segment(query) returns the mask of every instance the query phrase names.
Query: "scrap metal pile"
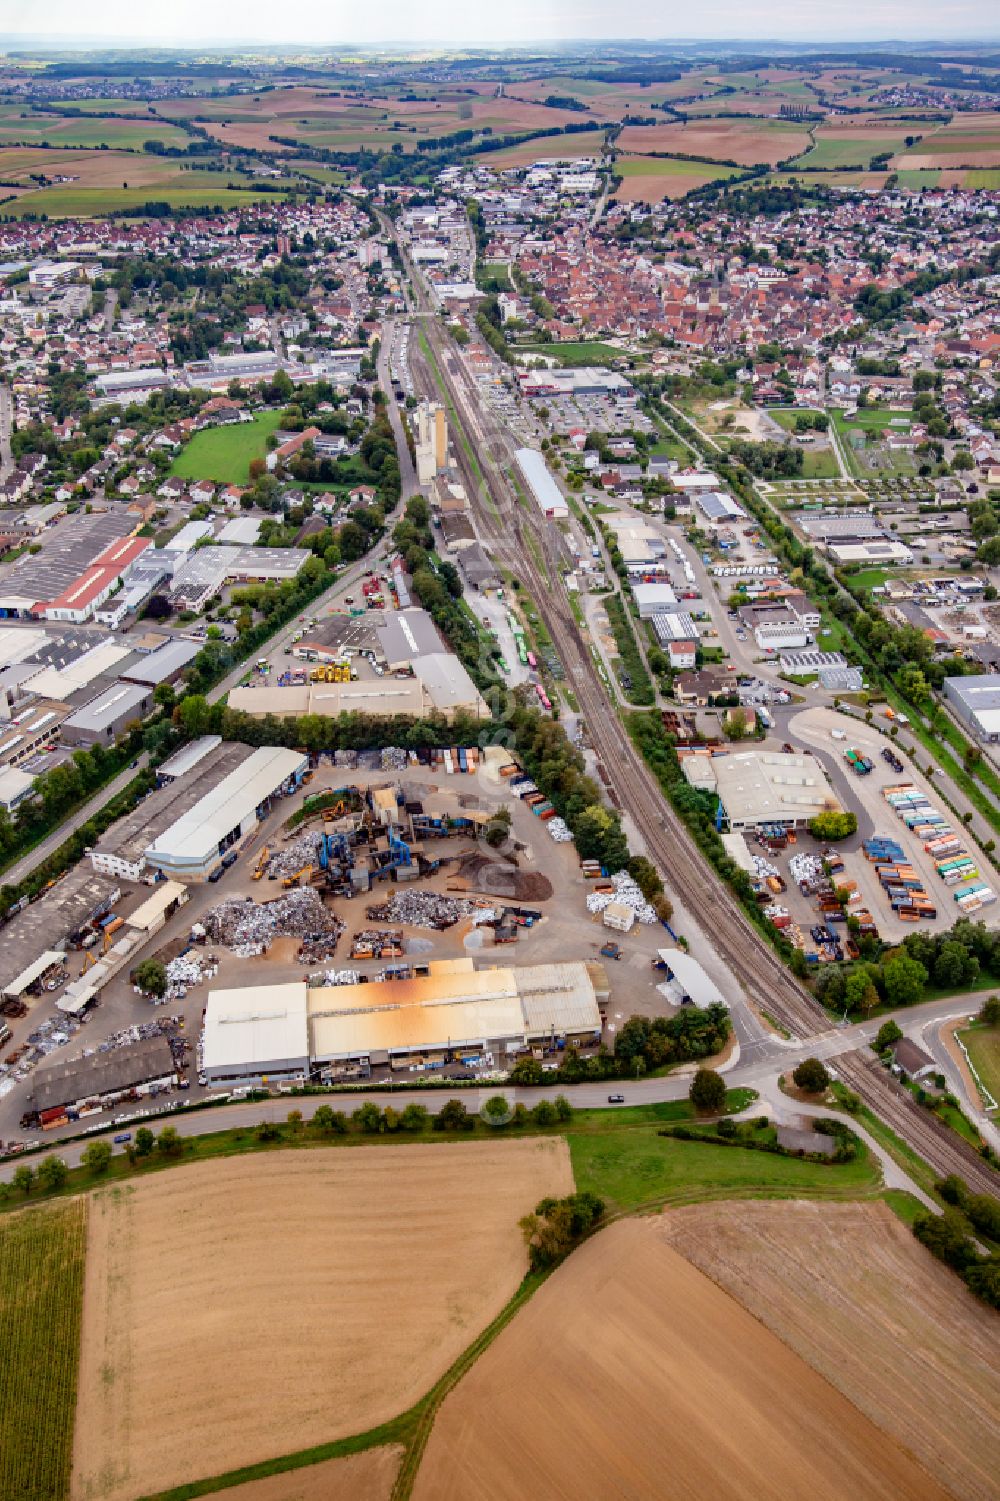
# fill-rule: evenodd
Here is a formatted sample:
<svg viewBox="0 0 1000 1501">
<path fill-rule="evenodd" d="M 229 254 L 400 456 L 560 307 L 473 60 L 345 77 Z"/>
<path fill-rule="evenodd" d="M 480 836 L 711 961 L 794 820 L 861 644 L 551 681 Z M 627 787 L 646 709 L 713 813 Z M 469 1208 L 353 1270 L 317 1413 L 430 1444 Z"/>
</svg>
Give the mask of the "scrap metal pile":
<svg viewBox="0 0 1000 1501">
<path fill-rule="evenodd" d="M 547 821 L 545 826 L 551 838 L 557 843 L 573 843 L 573 836 L 566 822 L 561 818 L 557 816 Z"/>
<path fill-rule="evenodd" d="M 480 909 L 470 901 L 420 890 L 408 889 L 394 891 L 385 902 L 366 907 L 366 917 L 372 921 L 443 930 L 472 915 Z"/>
<path fill-rule="evenodd" d="M 272 878 L 285 878 L 294 876 L 305 866 L 316 863 L 322 835 L 315 830 L 310 830 L 293 839 L 272 854 L 267 867 L 267 875 Z"/>
<path fill-rule="evenodd" d="M 303 960 L 332 956 L 345 925 L 327 909 L 318 893 L 310 887 L 292 889 L 259 906 L 251 897 L 224 901 L 205 916 L 204 925 L 211 941 L 223 943 L 237 955 L 249 957 L 265 953 L 275 938 L 292 935 L 303 940 Z"/>
<path fill-rule="evenodd" d="M 618 903 L 633 909 L 638 921 L 645 924 L 654 924 L 657 920 L 656 911 L 646 900 L 637 884 L 627 872 L 621 870 L 610 877 L 612 889 L 591 892 L 586 899 L 587 910 L 594 914 L 602 912 L 610 903 Z"/>
<path fill-rule="evenodd" d="M 214 957 L 193 951 L 188 952 L 173 959 L 166 966 L 167 988 L 162 998 L 154 998 L 156 1004 L 163 1004 L 186 996 L 188 988 L 215 977 L 218 971 L 218 965 L 214 961 Z"/>
</svg>

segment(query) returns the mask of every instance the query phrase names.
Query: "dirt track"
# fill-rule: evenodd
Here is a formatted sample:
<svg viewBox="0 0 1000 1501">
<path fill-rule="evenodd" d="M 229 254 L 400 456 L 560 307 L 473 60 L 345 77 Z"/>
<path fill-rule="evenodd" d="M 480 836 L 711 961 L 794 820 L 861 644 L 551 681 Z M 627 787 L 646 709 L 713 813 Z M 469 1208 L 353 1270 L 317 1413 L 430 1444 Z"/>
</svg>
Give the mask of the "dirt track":
<svg viewBox="0 0 1000 1501">
<path fill-rule="evenodd" d="M 125 1189 L 111 1188 L 92 1196 L 74 1461 L 73 1501 L 123 1501 L 368 1429 L 410 1407 L 505 1304 L 527 1267 L 518 1221 L 543 1195 L 571 1192 L 574 1183 L 564 1140 L 539 1140 L 344 1147 L 224 1159 L 169 1170 Z"/>
<path fill-rule="evenodd" d="M 948 1493 L 817 1373 L 670 1246 L 659 1219 L 619 1221 L 573 1254 L 506 1329 L 442 1405 L 414 1490 L 414 1501 L 496 1501 L 610 1501 L 829 1501 L 946 1501 Z"/>
<path fill-rule="evenodd" d="M 748 1203 L 690 1206 L 663 1216 L 663 1233 L 676 1248 L 733 1295 L 926 1466 L 961 1501 L 992 1501 L 1000 1472 L 1000 1434 L 995 1417 L 1000 1406 L 1000 1318 L 969 1295 L 956 1276 L 929 1255 L 884 1204 Z"/>
</svg>

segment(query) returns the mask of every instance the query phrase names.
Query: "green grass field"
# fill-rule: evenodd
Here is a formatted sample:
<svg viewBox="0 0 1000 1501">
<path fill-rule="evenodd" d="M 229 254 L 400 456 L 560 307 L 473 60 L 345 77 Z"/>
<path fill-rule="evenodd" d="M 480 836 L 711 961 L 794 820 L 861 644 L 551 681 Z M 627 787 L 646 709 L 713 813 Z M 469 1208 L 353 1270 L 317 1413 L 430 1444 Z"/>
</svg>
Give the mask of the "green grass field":
<svg viewBox="0 0 1000 1501">
<path fill-rule="evenodd" d="M 98 218 L 113 212 L 130 212 L 140 217 L 147 203 L 167 203 L 171 209 L 190 208 L 210 210 L 240 207 L 263 201 L 284 201 L 289 195 L 285 191 L 263 193 L 250 188 L 226 189 L 226 179 L 220 173 L 217 184 L 181 186 L 181 179 L 134 188 L 57 186 L 7 199 L 0 199 L 0 215 L 17 218 L 27 215 L 45 214 L 50 218 Z"/>
<path fill-rule="evenodd" d="M 814 147 L 797 158 L 789 166 L 790 171 L 796 168 L 856 168 L 867 169 L 872 158 L 887 152 L 897 152 L 905 149 L 905 136 L 911 132 L 904 130 L 887 132 L 873 130 L 860 137 L 838 137 L 834 135 L 817 134 Z"/>
<path fill-rule="evenodd" d="M 229 484 L 246 484 L 249 479 L 249 465 L 254 458 L 264 458 L 267 451 L 267 437 L 278 428 L 280 412 L 271 411 L 258 414 L 252 422 L 207 429 L 195 435 L 173 461 L 170 472 L 188 480 L 207 479 Z"/>
<path fill-rule="evenodd" d="M 78 1197 L 8 1215 L 0 1223 L 0 1321 L 3 1331 L 4 1358 L 0 1364 L 0 1411 L 3 1415 L 3 1441 L 0 1445 L 0 1495 L 7 1501 L 59 1501 L 69 1494 L 86 1242 L 86 1199 Z"/>
<path fill-rule="evenodd" d="M 996 1101 L 1000 1104 L 1000 1027 L 975 1026 L 958 1033 L 968 1051 L 970 1059 L 984 1086 Z"/>
<path fill-rule="evenodd" d="M 866 1197 L 877 1193 L 882 1182 L 878 1166 L 863 1150 L 855 1161 L 839 1164 L 815 1164 L 801 1159 L 736 1147 L 658 1137 L 655 1128 L 607 1130 L 592 1134 L 576 1129 L 575 1123 L 567 1132 L 577 1189 L 595 1192 L 614 1210 L 627 1210 L 654 1203 L 679 1203 L 737 1197 L 800 1197 L 851 1198 Z"/>
<path fill-rule="evenodd" d="M 882 586 L 891 575 L 888 570 L 877 568 L 861 569 L 850 575 L 848 581 L 853 587 L 869 592 L 874 588 Z"/>
<path fill-rule="evenodd" d="M 145 140 L 157 140 L 165 146 L 185 148 L 191 137 L 175 126 L 157 121 L 97 117 L 88 119 L 51 115 L 30 114 L 27 118 L 14 117 L 8 110 L 0 113 L 0 144 L 47 144 L 54 146 L 129 148 L 140 152 Z"/>
<path fill-rule="evenodd" d="M 623 351 L 600 341 L 547 343 L 517 346 L 525 352 L 557 359 L 561 365 L 573 367 L 595 365 L 602 365 L 623 357 Z"/>
<path fill-rule="evenodd" d="M 803 451 L 803 460 L 802 477 L 808 479 L 820 479 L 837 478 L 840 474 L 840 469 L 835 455 L 831 447 L 828 446 L 813 450 L 807 449 Z"/>
</svg>

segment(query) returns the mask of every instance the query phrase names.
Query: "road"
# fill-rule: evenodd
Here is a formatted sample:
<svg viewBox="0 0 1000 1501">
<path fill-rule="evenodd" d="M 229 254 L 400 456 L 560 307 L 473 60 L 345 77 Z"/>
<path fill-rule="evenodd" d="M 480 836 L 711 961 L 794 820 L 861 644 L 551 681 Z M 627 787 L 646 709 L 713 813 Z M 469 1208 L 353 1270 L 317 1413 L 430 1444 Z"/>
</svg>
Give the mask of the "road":
<svg viewBox="0 0 1000 1501">
<path fill-rule="evenodd" d="M 777 1088 L 778 1075 L 790 1072 L 804 1056 L 819 1056 L 841 1077 L 843 1060 L 858 1057 L 856 1050 L 866 1048 L 886 1018 L 882 1018 L 842 1028 L 828 1028 L 822 1035 L 796 1042 L 784 1042 L 770 1034 L 748 1048 L 743 1046 L 724 1069 L 729 1088 L 748 1087 L 761 1096 L 752 1113 L 768 1112 L 776 1120 L 789 1122 L 801 1115 L 829 1114 L 825 1110 L 792 1100 Z M 254 1127 L 265 1121 L 283 1122 L 291 1109 L 298 1109 L 307 1120 L 321 1104 L 350 1112 L 367 1102 L 402 1110 L 410 1102 L 422 1105 L 435 1115 L 452 1095 L 446 1090 L 408 1089 L 402 1086 L 394 1089 L 374 1089 L 305 1096 L 284 1095 L 257 1102 L 245 1102 L 188 1110 L 182 1102 L 168 1118 L 160 1116 L 151 1123 L 159 1130 L 164 1124 L 173 1124 L 182 1136 L 195 1136 L 225 1129 Z M 686 1099 L 693 1065 L 669 1075 L 626 1082 L 615 1081 L 575 1086 L 567 1092 L 574 1108 L 610 1109 L 609 1093 L 622 1094 L 630 1106 Z M 531 1106 L 554 1095 L 551 1087 L 493 1087 L 455 1089 L 470 1111 L 478 1111 L 486 1099 L 500 1093 L 513 1102 Z M 919 1038 L 922 1029 L 956 1014 L 957 1000 L 952 998 L 895 1015 L 906 1034 Z M 901 1172 L 866 1131 L 858 1130 L 881 1161 L 887 1186 L 905 1187 L 932 1208 L 931 1201 Z M 87 1142 L 84 1138 L 53 1149 L 71 1166 L 77 1166 Z M 9 1181 L 17 1164 L 16 1157 L 0 1164 L 0 1181 Z M 142 1120 L 122 1120 L 120 1129 L 135 1130 Z M 99 1122 L 103 1131 L 114 1129 L 110 1115 Z M 966 1167 L 971 1180 L 976 1164 Z M 993 1173 L 984 1163 L 981 1172 Z M 885 1072 L 876 1068 L 875 1077 Z"/>
<path fill-rule="evenodd" d="M 85 803 L 78 808 L 56 829 L 40 843 L 0 875 L 3 885 L 16 886 L 108 802 L 118 795 L 148 762 L 149 756 L 144 751 L 134 763 L 123 771 Z"/>
<path fill-rule="evenodd" d="M 5 382 L 0 382 L 0 480 L 6 479 L 14 468 L 11 440 L 13 428 L 13 401 L 11 387 Z"/>
</svg>

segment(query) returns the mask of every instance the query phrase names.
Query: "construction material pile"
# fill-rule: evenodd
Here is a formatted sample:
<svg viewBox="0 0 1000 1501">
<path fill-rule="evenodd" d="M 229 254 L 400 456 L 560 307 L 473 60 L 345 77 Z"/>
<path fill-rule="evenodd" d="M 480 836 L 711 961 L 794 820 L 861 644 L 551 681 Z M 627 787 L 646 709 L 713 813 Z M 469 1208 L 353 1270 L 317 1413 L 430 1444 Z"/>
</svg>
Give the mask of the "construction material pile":
<svg viewBox="0 0 1000 1501">
<path fill-rule="evenodd" d="M 311 830 L 291 840 L 285 845 L 275 850 L 268 863 L 267 872 L 271 878 L 282 878 L 294 876 L 304 867 L 316 863 L 321 836 L 317 830 Z"/>
<path fill-rule="evenodd" d="M 356 750 L 352 749 L 339 749 L 334 752 L 333 763 L 336 767 L 346 769 L 356 769 L 358 762 L 358 754 Z"/>
<path fill-rule="evenodd" d="M 402 771 L 408 766 L 408 752 L 400 747 L 391 746 L 381 749 L 381 769 L 388 771 Z"/>
<path fill-rule="evenodd" d="M 273 900 L 259 906 L 251 897 L 224 901 L 205 916 L 203 923 L 212 941 L 223 943 L 237 955 L 249 957 L 265 953 L 275 938 L 287 936 L 299 937 L 304 941 L 303 950 L 313 959 L 332 955 L 344 926 L 325 906 L 319 894 L 311 886 L 289 890 Z"/>
<path fill-rule="evenodd" d="M 154 998 L 156 1004 L 161 1004 L 177 999 L 183 999 L 189 988 L 214 977 L 219 967 L 204 953 L 190 951 L 169 961 L 166 966 L 167 988 L 162 998 Z"/>
<path fill-rule="evenodd" d="M 388 958 L 401 957 L 404 951 L 402 932 L 397 930 L 363 929 L 356 933 L 352 941 L 351 959 Z"/>
<path fill-rule="evenodd" d="M 381 769 L 381 750 L 377 749 L 370 749 L 357 752 L 357 765 L 359 769 L 370 770 L 377 770 Z"/>
<path fill-rule="evenodd" d="M 546 822 L 547 831 L 555 843 L 573 843 L 573 836 L 566 822 L 561 818 L 557 816 Z"/>
<path fill-rule="evenodd" d="M 657 920 L 656 911 L 646 900 L 637 884 L 626 871 L 616 872 L 610 879 L 612 888 L 591 892 L 586 899 L 587 910 L 593 914 L 602 913 L 609 904 L 614 903 L 621 904 L 633 910 L 638 921 L 645 924 L 654 924 Z"/>
<path fill-rule="evenodd" d="M 541 872 L 522 869 L 506 862 L 495 860 L 478 850 L 462 857 L 455 876 L 477 891 L 512 902 L 535 902 L 549 900 L 553 894 L 552 884 Z"/>
<path fill-rule="evenodd" d="M 415 889 L 395 890 L 386 902 L 366 907 L 366 917 L 372 921 L 428 928 L 440 931 L 449 928 L 478 910 L 471 901 Z"/>
</svg>

